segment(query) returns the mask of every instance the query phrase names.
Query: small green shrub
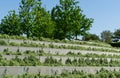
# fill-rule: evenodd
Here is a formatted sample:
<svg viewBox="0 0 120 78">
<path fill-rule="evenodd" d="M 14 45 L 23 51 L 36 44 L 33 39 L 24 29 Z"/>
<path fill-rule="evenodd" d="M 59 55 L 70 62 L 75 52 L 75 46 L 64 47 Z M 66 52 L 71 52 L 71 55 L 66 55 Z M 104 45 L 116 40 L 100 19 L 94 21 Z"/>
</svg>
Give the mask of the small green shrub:
<svg viewBox="0 0 120 78">
<path fill-rule="evenodd" d="M 62 65 L 61 60 L 62 62 L 62 59 L 58 60 L 53 58 L 54 57 L 47 57 L 44 62 L 44 65 L 51 66 L 58 66 Z"/>
<path fill-rule="evenodd" d="M 55 39 L 54 42 L 56 42 L 56 43 L 61 41 L 59 39 Z"/>
<path fill-rule="evenodd" d="M 36 41 L 40 39 L 38 37 L 34 37 L 33 36 L 32 40 Z"/>
<path fill-rule="evenodd" d="M 39 40 L 41 41 L 45 41 L 52 42 L 54 41 L 49 38 L 40 37 Z"/>
<path fill-rule="evenodd" d="M 0 37 L 3 38 L 7 39 L 11 36 L 5 35 L 7 34 L 2 34 Z"/>
<path fill-rule="evenodd" d="M 0 45 L 8 45 L 8 43 L 6 41 L 2 40 L 0 40 Z"/>
<path fill-rule="evenodd" d="M 54 44 L 52 43 L 50 43 L 49 46 L 49 48 L 54 48 Z"/>
<path fill-rule="evenodd" d="M 72 56 L 76 55 L 76 54 L 70 51 L 71 52 L 69 52 L 65 55 L 69 55 Z"/>
<path fill-rule="evenodd" d="M 11 42 L 10 44 L 9 42 L 9 45 L 14 46 L 19 46 L 19 44 L 15 42 Z"/>
<path fill-rule="evenodd" d="M 22 54 L 19 49 L 18 47 L 16 54 L 18 55 L 22 55 Z"/>
<path fill-rule="evenodd" d="M 120 47 L 120 42 L 116 42 L 114 43 L 110 43 L 111 46 L 116 47 Z"/>
<path fill-rule="evenodd" d="M 43 56 L 45 54 L 43 50 L 43 49 L 39 50 L 38 49 L 37 53 L 39 56 Z"/>
<path fill-rule="evenodd" d="M 4 52 L 8 52 L 10 50 L 7 48 L 2 51 Z"/>
</svg>

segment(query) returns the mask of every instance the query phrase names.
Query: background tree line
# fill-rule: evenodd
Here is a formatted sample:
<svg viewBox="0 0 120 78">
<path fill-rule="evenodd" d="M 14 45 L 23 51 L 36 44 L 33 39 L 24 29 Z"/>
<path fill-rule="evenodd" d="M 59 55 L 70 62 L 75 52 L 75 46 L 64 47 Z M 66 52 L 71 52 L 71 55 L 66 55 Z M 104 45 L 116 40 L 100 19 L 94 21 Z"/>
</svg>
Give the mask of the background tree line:
<svg viewBox="0 0 120 78">
<path fill-rule="evenodd" d="M 91 27 L 93 22 L 93 19 L 85 17 L 87 16 L 83 14 L 81 8 L 77 5 L 79 2 L 75 0 L 59 0 L 59 4 L 53 7 L 51 11 L 47 11 L 43 6 L 42 8 L 42 1 L 40 0 L 21 0 L 19 7 L 19 11 L 17 14 L 15 10 L 13 10 L 9 11 L 7 16 L 4 17 L 1 21 L 0 28 L 0 32 L 1 34 L 16 35 L 20 36 L 21 35 L 25 35 L 28 37 L 38 37 L 38 38 L 42 37 L 56 39 L 61 39 L 59 40 L 66 39 L 78 39 L 76 38 L 80 35 L 84 36 L 87 34 Z"/>
<path fill-rule="evenodd" d="M 101 32 L 100 36 L 99 36 L 95 34 L 90 34 L 90 33 L 83 37 L 82 40 L 88 41 L 91 40 L 100 41 L 108 43 L 115 42 L 119 42 L 120 40 L 120 29 L 115 30 L 114 32 L 112 32 L 109 30 L 105 30 Z"/>
</svg>

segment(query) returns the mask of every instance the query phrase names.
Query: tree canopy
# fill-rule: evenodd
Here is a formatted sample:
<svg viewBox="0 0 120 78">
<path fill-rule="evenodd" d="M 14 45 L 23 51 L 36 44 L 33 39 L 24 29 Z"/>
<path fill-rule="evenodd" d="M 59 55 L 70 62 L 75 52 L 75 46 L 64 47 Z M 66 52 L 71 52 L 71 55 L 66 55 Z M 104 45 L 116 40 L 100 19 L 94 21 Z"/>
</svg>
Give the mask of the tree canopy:
<svg viewBox="0 0 120 78">
<path fill-rule="evenodd" d="M 33 21 L 33 29 L 32 34 L 33 32 L 33 36 L 40 37 L 52 38 L 54 33 L 53 34 L 54 28 L 54 23 L 51 18 L 50 14 L 47 10 L 46 12 L 46 9 L 41 7 L 41 2 L 38 1 L 34 7 L 33 6 L 33 10 L 32 14 L 33 18 L 32 17 Z"/>
<path fill-rule="evenodd" d="M 115 37 L 119 39 L 120 39 L 120 29 L 119 29 L 115 30 L 115 32 L 113 33 L 113 37 Z"/>
<path fill-rule="evenodd" d="M 106 30 L 101 33 L 101 38 L 103 42 L 105 42 L 110 43 L 112 39 L 112 32 L 108 30 Z"/>
<path fill-rule="evenodd" d="M 85 35 L 83 38 L 84 41 L 95 40 L 95 41 L 99 41 L 100 39 L 98 38 L 100 37 L 95 34 L 87 34 L 89 35 Z"/>
<path fill-rule="evenodd" d="M 20 21 L 19 17 L 16 13 L 15 10 L 11 10 L 13 11 L 9 11 L 7 16 L 6 16 L 1 20 L 0 29 L 0 33 L 4 34 L 13 35 L 18 35 L 18 37 L 21 33 Z"/>
<path fill-rule="evenodd" d="M 93 19 L 85 17 L 87 16 L 83 14 L 81 8 L 77 5 L 79 2 L 75 0 L 59 0 L 59 5 L 57 5 L 54 7 L 53 7 L 51 11 L 47 11 L 43 6 L 42 8 L 42 1 L 40 0 L 21 0 L 19 7 L 19 11 L 17 15 L 15 11 L 8 12 L 10 13 L 2 19 L 0 26 L 1 33 L 0 31 L 0 33 L 4 34 L 13 35 L 25 35 L 28 37 L 38 37 L 38 38 L 42 37 L 56 39 L 61 39 L 59 40 L 66 39 L 78 39 L 76 38 L 80 35 L 82 35 L 84 36 L 91 27 L 93 22 Z"/>
<path fill-rule="evenodd" d="M 61 4 L 54 6 L 56 7 L 53 7 L 51 14 L 53 21 L 57 22 L 56 23 L 55 29 L 55 33 L 54 38 L 61 39 L 69 38 L 67 39 L 69 39 L 75 36 L 76 38 L 76 40 L 78 35 L 84 35 L 88 29 L 89 31 L 90 29 L 90 28 L 92 25 L 93 20 L 88 18 L 83 14 L 82 15 L 82 11 L 78 5 L 76 5 L 80 2 L 73 0 L 60 0 L 59 3 Z"/>
</svg>

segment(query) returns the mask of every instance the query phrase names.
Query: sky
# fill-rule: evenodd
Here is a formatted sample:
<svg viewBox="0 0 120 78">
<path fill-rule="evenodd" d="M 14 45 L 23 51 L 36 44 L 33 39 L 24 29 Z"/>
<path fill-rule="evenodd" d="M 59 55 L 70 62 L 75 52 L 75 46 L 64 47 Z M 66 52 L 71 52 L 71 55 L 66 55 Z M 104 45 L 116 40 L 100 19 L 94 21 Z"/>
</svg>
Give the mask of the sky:
<svg viewBox="0 0 120 78">
<path fill-rule="evenodd" d="M 91 28 L 89 32 L 93 34 L 101 35 L 100 34 L 101 32 L 105 30 L 109 30 L 113 32 L 117 29 L 119 29 L 120 27 L 120 8 L 119 10 L 120 6 L 120 0 L 79 0 L 80 3 L 77 5 L 80 6 L 83 11 L 83 15 L 84 13 L 88 18 L 92 18 L 94 19 L 94 23 L 93 23 Z M 21 0 L 0 0 L 0 20 L 9 13 L 7 12 L 11 10 L 16 10 L 18 12 L 19 5 Z M 42 0 L 42 6 L 48 10 L 51 10 L 55 5 L 59 3 L 59 0 Z"/>
</svg>

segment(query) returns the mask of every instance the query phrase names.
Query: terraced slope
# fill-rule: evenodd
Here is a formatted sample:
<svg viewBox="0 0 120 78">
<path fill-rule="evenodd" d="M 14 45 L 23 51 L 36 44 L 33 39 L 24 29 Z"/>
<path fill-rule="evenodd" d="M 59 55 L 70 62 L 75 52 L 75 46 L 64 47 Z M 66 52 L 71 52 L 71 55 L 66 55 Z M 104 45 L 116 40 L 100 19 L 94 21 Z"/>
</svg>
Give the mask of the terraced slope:
<svg viewBox="0 0 120 78">
<path fill-rule="evenodd" d="M 94 74 L 102 68 L 106 69 L 107 70 L 114 70 L 119 71 L 120 67 L 120 49 L 116 48 L 114 48 L 106 44 L 107 45 L 100 44 L 102 45 L 92 42 L 84 42 L 84 44 L 81 40 L 80 45 L 78 42 L 73 44 L 73 43 L 54 42 L 39 41 L 27 40 L 22 40 L 4 39 L 0 39 L 0 74 L 1 76 L 8 75 L 15 75 L 13 76 L 21 75 L 27 73 L 32 74 L 41 73 L 41 75 L 51 75 L 60 74 L 65 71 L 67 72 L 67 71 L 71 72 L 75 70 L 79 71 L 83 71 L 88 73 L 92 73 Z M 1 44 L 2 40 L 5 44 Z"/>
</svg>

